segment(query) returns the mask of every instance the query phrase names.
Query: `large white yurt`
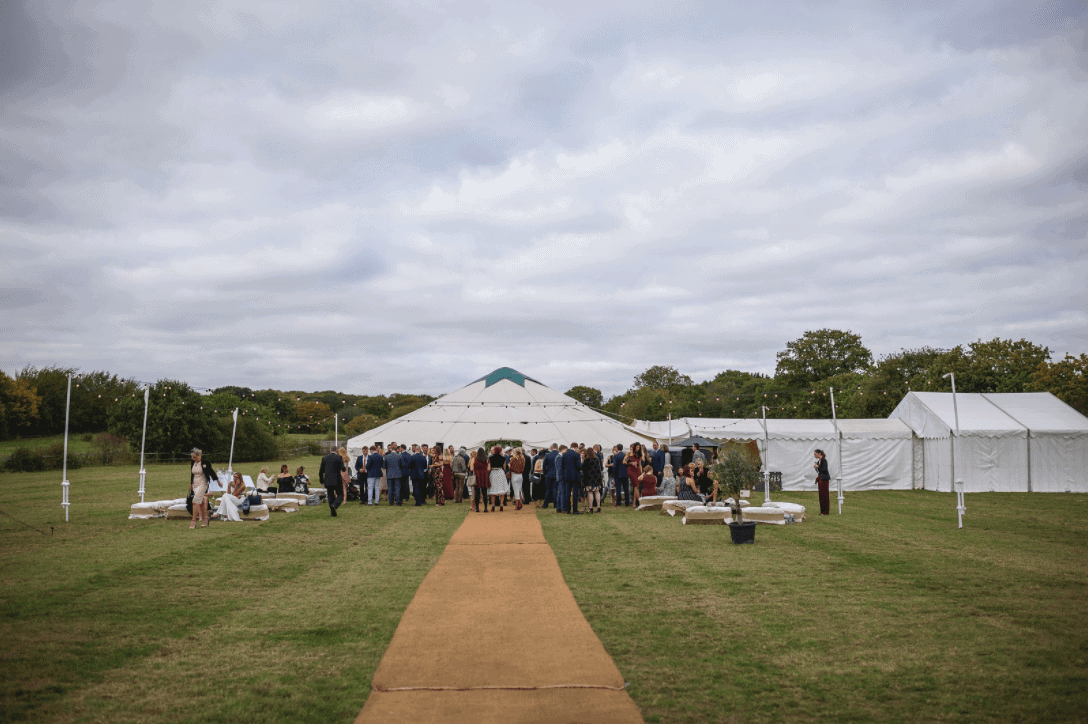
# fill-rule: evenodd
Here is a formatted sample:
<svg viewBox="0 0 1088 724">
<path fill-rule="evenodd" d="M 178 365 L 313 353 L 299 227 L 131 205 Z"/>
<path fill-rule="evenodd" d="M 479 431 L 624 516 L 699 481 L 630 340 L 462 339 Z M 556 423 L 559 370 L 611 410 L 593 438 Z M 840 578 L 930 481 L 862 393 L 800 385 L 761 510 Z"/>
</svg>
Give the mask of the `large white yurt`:
<svg viewBox="0 0 1088 724">
<path fill-rule="evenodd" d="M 410 413 L 348 440 L 346 447 L 351 456 L 359 455 L 362 447 L 378 443 L 427 444 L 441 443 L 458 447 L 475 448 L 490 440 L 520 440 L 525 448 L 543 448 L 555 443 L 601 444 L 606 451 L 618 443 L 628 444 L 636 439 L 650 440 L 611 418 L 508 367 L 503 367 Z"/>
</svg>

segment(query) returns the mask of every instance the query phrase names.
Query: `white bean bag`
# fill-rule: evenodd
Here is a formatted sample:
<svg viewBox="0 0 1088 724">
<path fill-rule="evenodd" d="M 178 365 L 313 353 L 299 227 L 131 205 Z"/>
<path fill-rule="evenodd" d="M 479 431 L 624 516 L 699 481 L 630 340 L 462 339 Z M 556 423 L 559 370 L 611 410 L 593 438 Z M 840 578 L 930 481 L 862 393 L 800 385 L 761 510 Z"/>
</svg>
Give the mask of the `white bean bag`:
<svg viewBox="0 0 1088 724">
<path fill-rule="evenodd" d="M 639 499 L 639 504 L 636 510 L 660 510 L 665 501 L 676 500 L 676 496 L 644 496 Z"/>
<path fill-rule="evenodd" d="M 787 511 L 776 507 L 763 506 L 759 507 L 749 507 L 743 510 L 743 520 L 769 524 L 782 525 L 786 523 L 785 517 Z"/>
<path fill-rule="evenodd" d="M 683 514 L 688 508 L 703 505 L 700 501 L 674 499 L 663 502 L 661 509 L 661 514 L 666 514 L 672 516 L 679 514 Z"/>
<path fill-rule="evenodd" d="M 291 513 L 298 512 L 300 503 L 299 501 L 292 498 L 266 498 L 262 497 L 263 503 L 271 512 L 289 512 Z"/>
<path fill-rule="evenodd" d="M 186 509 L 186 505 L 184 501 L 180 503 L 169 506 L 166 512 L 165 516 L 167 520 L 173 520 L 192 519 L 192 514 Z"/>
<path fill-rule="evenodd" d="M 251 506 L 249 512 L 238 511 L 242 521 L 263 521 L 269 519 L 269 510 L 268 506 L 262 503 L 261 505 Z"/>
<path fill-rule="evenodd" d="M 164 517 L 166 510 L 159 510 L 154 502 L 146 502 L 133 504 L 130 509 L 129 519 L 147 519 Z"/>
<path fill-rule="evenodd" d="M 799 523 L 804 520 L 805 508 L 803 505 L 787 502 L 772 502 L 764 503 L 764 507 L 771 507 L 778 508 L 794 516 L 794 522 Z"/>
<path fill-rule="evenodd" d="M 274 499 L 279 500 L 294 500 L 300 502 L 304 502 L 306 495 L 301 493 L 286 492 L 284 493 L 278 493 Z"/>
<path fill-rule="evenodd" d="M 687 508 L 682 524 L 721 525 L 732 518 L 731 510 L 727 507 L 721 506 L 693 506 Z"/>
</svg>

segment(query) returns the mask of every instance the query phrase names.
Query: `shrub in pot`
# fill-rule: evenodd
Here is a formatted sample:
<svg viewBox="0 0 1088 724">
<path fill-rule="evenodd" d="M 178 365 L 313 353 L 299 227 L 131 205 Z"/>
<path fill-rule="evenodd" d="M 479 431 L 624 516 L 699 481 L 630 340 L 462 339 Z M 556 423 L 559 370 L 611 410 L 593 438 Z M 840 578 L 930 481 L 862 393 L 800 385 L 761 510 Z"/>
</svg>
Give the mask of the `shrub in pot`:
<svg viewBox="0 0 1088 724">
<path fill-rule="evenodd" d="M 718 482 L 720 494 L 733 498 L 734 502 L 732 509 L 737 523 L 743 523 L 742 509 L 739 503 L 741 490 L 754 487 L 760 482 L 759 464 L 747 450 L 737 447 L 731 447 L 724 455 L 720 454 L 711 466 L 708 473 L 710 477 Z"/>
</svg>

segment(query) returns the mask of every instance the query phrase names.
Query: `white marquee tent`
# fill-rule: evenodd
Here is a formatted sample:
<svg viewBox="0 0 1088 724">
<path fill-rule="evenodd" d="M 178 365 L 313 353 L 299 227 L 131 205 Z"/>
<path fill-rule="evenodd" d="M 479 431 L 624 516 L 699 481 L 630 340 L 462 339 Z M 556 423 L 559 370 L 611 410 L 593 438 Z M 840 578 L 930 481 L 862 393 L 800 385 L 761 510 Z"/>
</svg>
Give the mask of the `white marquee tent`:
<svg viewBox="0 0 1088 724">
<path fill-rule="evenodd" d="M 1028 430 L 1028 490 L 1038 492 L 1088 492 L 1088 419 L 1049 392 L 1035 393 L 1007 393 L 985 394 L 983 396 Z"/>
<path fill-rule="evenodd" d="M 962 465 L 965 492 L 1088 492 L 1088 419 L 1049 393 L 961 393 L 956 395 L 959 412 L 961 455 L 955 462 Z M 955 419 L 951 393 L 911 392 L 891 414 L 906 422 L 923 442 L 923 481 L 925 489 L 951 491 L 953 479 L 953 434 Z"/>
<path fill-rule="evenodd" d="M 669 431 L 674 442 L 693 435 L 719 441 L 757 442 L 764 462 L 770 470 L 782 471 L 782 483 L 785 490 L 814 490 L 813 450 L 824 449 L 833 478 L 839 471 L 837 436 L 834 423 L 825 419 L 766 419 L 766 429 L 762 419 L 704 418 L 678 418 L 670 423 L 637 421 L 631 425 L 631 429 L 650 435 L 662 443 L 669 443 Z M 912 460 L 912 434 L 910 428 L 898 420 L 838 420 L 842 437 L 843 488 L 847 490 L 908 489 L 915 487 Z"/>
<path fill-rule="evenodd" d="M 633 439 L 649 440 L 647 436 L 633 433 L 628 427 L 512 369 L 503 367 L 421 408 L 348 440 L 346 447 L 352 457 L 359 455 L 362 447 L 377 443 L 428 444 L 441 443 L 475 448 L 490 440 L 520 440 L 526 448 L 549 446 L 553 443 L 568 444 L 575 441 L 589 445 L 599 443 L 606 451 L 616 443 L 630 444 Z"/>
</svg>

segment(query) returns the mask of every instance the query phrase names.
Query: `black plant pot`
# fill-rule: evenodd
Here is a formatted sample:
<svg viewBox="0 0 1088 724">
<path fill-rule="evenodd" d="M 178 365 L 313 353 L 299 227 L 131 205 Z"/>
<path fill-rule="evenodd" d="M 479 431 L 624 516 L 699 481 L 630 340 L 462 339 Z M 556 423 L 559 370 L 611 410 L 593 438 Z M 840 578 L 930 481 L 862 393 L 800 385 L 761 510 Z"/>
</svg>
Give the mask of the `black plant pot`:
<svg viewBox="0 0 1088 724">
<path fill-rule="evenodd" d="M 753 521 L 747 521 L 739 523 L 733 522 L 729 524 L 733 544 L 754 544 L 754 540 L 755 530 L 757 523 Z"/>
</svg>

